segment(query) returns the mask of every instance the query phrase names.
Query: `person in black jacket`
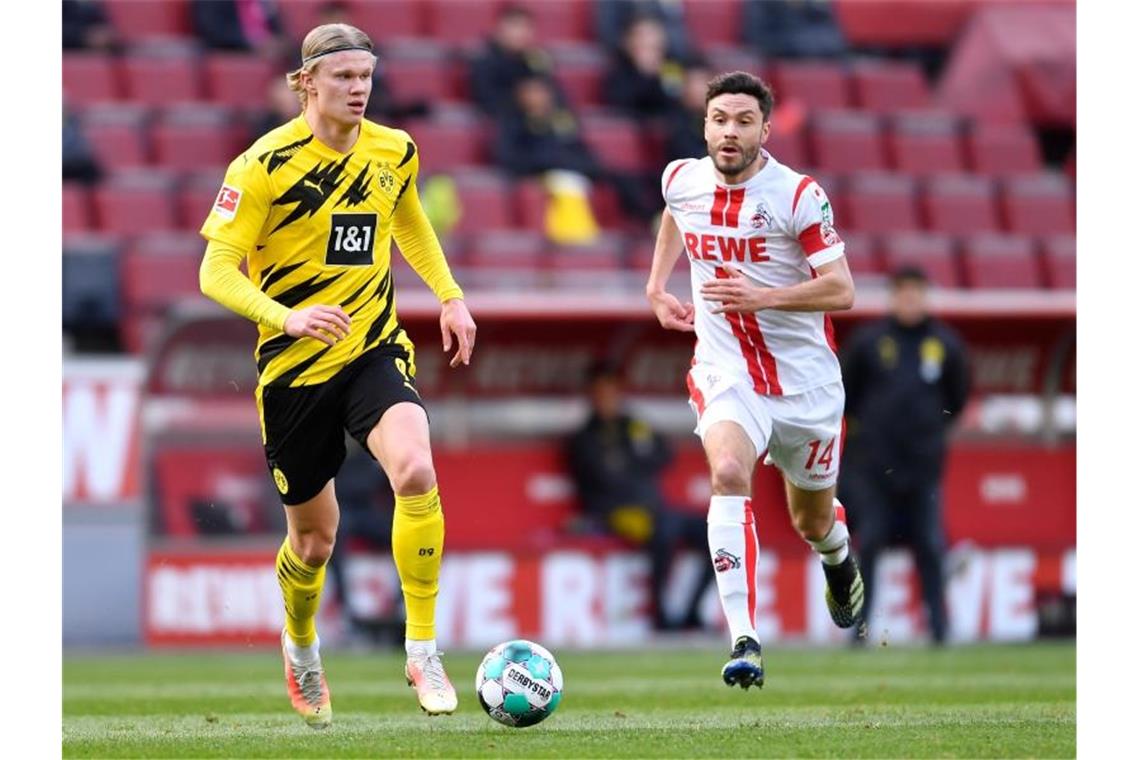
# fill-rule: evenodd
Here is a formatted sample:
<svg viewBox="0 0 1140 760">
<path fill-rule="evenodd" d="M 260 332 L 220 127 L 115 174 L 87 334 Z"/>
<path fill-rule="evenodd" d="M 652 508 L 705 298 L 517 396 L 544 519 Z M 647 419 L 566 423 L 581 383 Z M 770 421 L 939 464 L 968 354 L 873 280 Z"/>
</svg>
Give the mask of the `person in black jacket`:
<svg viewBox="0 0 1140 760">
<path fill-rule="evenodd" d="M 712 564 L 702 563 L 705 573 L 691 594 L 683 619 L 676 622 L 668 618 L 663 607 L 663 595 L 677 543 L 704 553 L 707 549 L 707 525 L 703 515 L 681 511 L 667 504 L 660 487 L 660 477 L 673 458 L 671 447 L 663 436 L 623 408 L 620 373 L 616 367 L 606 362 L 596 362 L 589 371 L 590 415 L 586 422 L 568 441 L 567 450 L 570 471 L 575 483 L 586 524 L 624 539 L 631 544 L 648 548 L 651 560 L 651 586 L 655 627 L 659 630 L 700 627 L 699 604 L 704 590 L 713 578 Z"/>
<path fill-rule="evenodd" d="M 704 125 L 706 110 L 706 96 L 709 81 L 714 73 L 703 63 L 695 62 L 685 70 L 684 83 L 678 103 L 671 109 L 666 120 L 666 160 L 670 161 L 683 158 L 702 158 L 709 153 L 704 133 Z"/>
<path fill-rule="evenodd" d="M 892 274 L 890 315 L 859 330 L 849 341 L 841 358 L 846 395 L 847 438 L 843 451 L 840 487 L 861 551 L 867 609 L 872 610 L 876 562 L 881 551 L 900 535 L 905 537 L 915 556 L 931 633 L 936 643 L 945 642 L 947 627 L 942 566 L 945 546 L 941 509 L 941 482 L 950 426 L 965 405 L 969 392 L 968 358 L 962 340 L 951 328 L 928 314 L 926 300 L 927 277 L 921 269 L 906 266 Z"/>
<path fill-rule="evenodd" d="M 284 60 L 289 45 L 276 3 L 271 0 L 192 0 L 190 8 L 192 24 L 197 37 L 207 49 L 260 53 L 269 58 Z"/>
<path fill-rule="evenodd" d="M 533 19 L 530 11 L 524 7 L 509 5 L 502 9 L 497 18 L 495 27 L 482 52 L 472 61 L 470 69 L 470 87 L 473 100 L 487 115 L 495 115 L 511 105 L 512 96 L 517 85 L 524 79 L 537 76 L 542 78 L 547 82 L 560 105 L 566 104 L 564 95 L 553 76 L 553 64 L 551 56 L 537 45 Z"/>
<path fill-rule="evenodd" d="M 666 32 L 661 22 L 652 16 L 640 16 L 633 19 L 623 38 L 623 47 L 615 54 L 604 81 L 604 96 L 608 104 L 640 118 L 664 116 L 678 104 L 683 82 L 683 65 L 679 62 L 668 58 Z"/>
</svg>

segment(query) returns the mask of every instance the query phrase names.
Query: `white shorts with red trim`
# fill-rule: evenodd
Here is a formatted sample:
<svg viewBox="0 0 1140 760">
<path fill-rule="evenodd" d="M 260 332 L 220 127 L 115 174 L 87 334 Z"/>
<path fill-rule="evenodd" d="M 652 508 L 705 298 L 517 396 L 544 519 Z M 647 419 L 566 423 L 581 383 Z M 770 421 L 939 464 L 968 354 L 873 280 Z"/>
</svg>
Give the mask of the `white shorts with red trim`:
<svg viewBox="0 0 1140 760">
<path fill-rule="evenodd" d="M 698 382 L 696 378 L 718 378 L 710 367 L 697 364 L 689 373 L 690 404 L 699 418 L 695 431 L 703 439 L 713 424 L 726 421 L 738 424 L 753 442 L 758 458 L 766 455 L 793 485 L 805 490 L 821 490 L 834 486 L 837 480 L 843 435 L 844 390 L 840 381 L 793 395 L 775 396 L 758 394 L 743 380 L 714 383 L 712 388 Z"/>
</svg>

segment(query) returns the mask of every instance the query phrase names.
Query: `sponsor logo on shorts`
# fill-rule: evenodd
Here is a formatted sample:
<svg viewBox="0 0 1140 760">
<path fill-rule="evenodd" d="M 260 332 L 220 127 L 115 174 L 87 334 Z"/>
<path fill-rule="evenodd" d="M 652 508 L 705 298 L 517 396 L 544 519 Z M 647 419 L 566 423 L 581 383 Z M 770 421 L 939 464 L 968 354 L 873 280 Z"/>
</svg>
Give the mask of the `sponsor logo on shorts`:
<svg viewBox="0 0 1140 760">
<path fill-rule="evenodd" d="M 239 206 L 242 193 L 240 190 L 225 183 L 219 192 L 213 208 L 214 212 L 226 219 L 233 219 Z"/>
<path fill-rule="evenodd" d="M 289 489 L 289 485 L 285 475 L 280 469 L 275 467 L 272 472 L 273 478 L 276 486 L 280 493 L 283 495 L 287 494 Z"/>
<path fill-rule="evenodd" d="M 740 568 L 741 564 L 740 558 L 732 554 L 723 548 L 717 548 L 714 560 L 714 566 L 717 573 Z"/>
</svg>

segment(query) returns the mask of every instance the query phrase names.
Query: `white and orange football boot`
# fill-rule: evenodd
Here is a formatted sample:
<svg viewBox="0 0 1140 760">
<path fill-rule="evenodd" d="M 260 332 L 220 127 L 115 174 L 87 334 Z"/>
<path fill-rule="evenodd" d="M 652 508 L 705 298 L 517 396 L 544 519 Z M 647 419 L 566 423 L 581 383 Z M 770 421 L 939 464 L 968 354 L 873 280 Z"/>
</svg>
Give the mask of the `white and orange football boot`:
<svg viewBox="0 0 1140 760">
<path fill-rule="evenodd" d="M 306 724 L 315 729 L 323 729 L 331 725 L 332 720 L 331 697 L 318 653 L 311 661 L 302 661 L 291 656 L 287 640 L 287 632 L 282 630 L 282 651 L 287 689 L 293 708 L 305 720 Z"/>
<path fill-rule="evenodd" d="M 408 685 L 414 688 L 421 709 L 429 715 L 451 714 L 457 709 L 457 696 L 440 660 L 441 652 L 430 652 L 414 648 L 408 654 L 405 670 L 405 674 Z"/>
</svg>

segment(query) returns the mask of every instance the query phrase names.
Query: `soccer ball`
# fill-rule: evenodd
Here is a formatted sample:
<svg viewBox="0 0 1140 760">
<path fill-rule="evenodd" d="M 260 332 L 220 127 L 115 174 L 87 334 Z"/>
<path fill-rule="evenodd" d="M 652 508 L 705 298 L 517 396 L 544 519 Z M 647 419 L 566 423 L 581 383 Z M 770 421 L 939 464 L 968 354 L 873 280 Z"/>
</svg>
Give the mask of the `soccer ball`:
<svg viewBox="0 0 1140 760">
<path fill-rule="evenodd" d="M 491 718 L 498 722 L 511 727 L 525 727 L 537 724 L 553 713 L 561 702 L 563 686 L 562 672 L 550 652 L 538 644 L 525 640 L 514 640 L 499 644 L 488 652 L 477 669 L 475 685 L 479 703 Z"/>
</svg>

